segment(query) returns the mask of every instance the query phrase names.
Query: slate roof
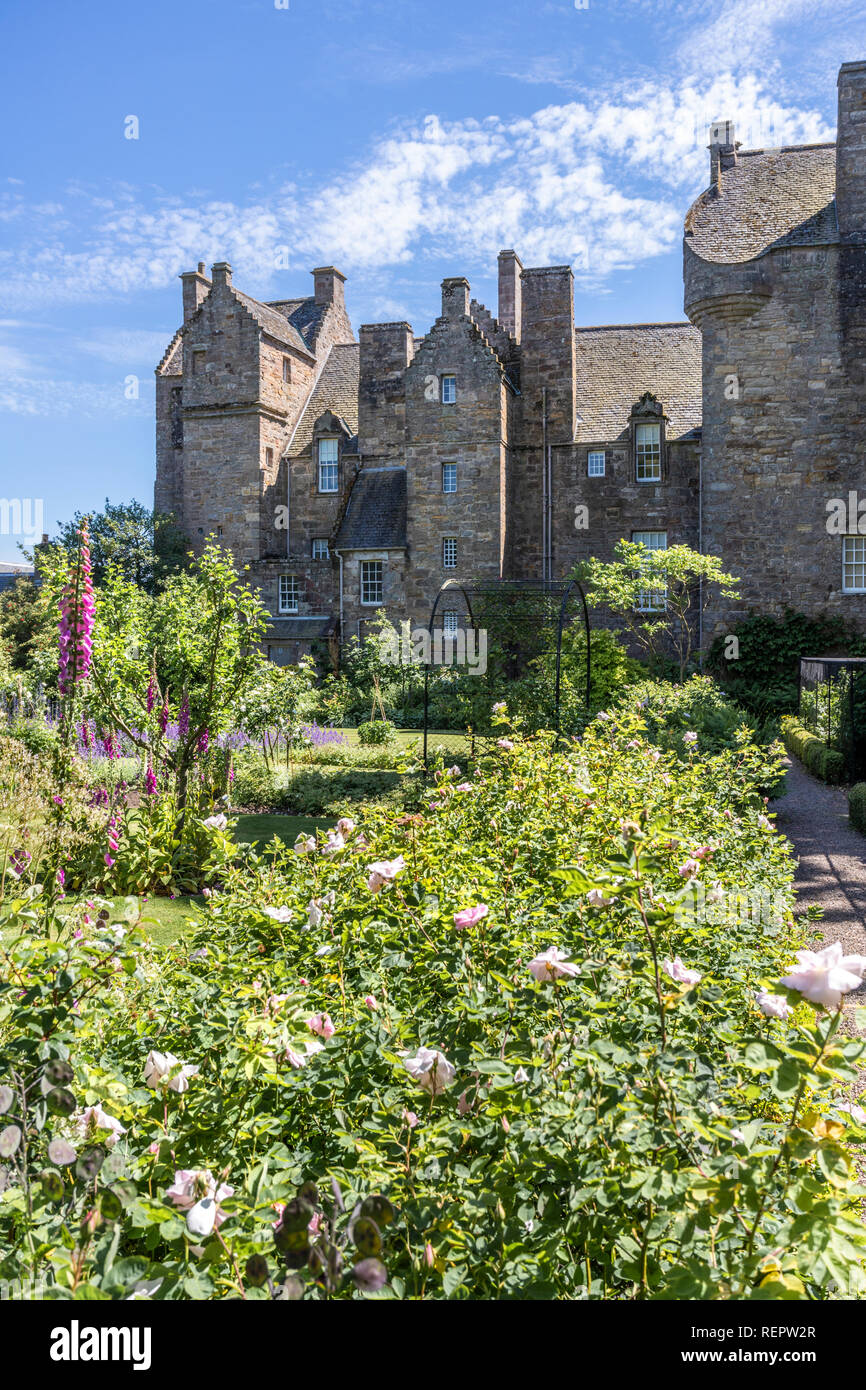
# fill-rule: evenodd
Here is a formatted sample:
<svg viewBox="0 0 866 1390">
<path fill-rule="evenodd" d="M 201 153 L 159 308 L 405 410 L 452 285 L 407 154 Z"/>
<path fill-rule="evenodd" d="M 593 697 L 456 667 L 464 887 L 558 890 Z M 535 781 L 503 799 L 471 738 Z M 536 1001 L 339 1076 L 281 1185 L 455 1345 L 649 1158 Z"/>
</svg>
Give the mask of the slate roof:
<svg viewBox="0 0 866 1390">
<path fill-rule="evenodd" d="M 405 549 L 406 545 L 406 469 L 401 467 L 362 469 L 355 479 L 334 547 L 339 550 Z"/>
<path fill-rule="evenodd" d="M 357 433 L 358 425 L 359 363 L 360 348 L 357 343 L 332 345 L 318 379 L 307 401 L 286 451 L 290 457 L 296 457 L 310 446 L 314 423 L 328 409 L 344 420 L 353 435 Z"/>
<path fill-rule="evenodd" d="M 268 301 L 265 307 L 274 309 L 285 316 L 302 336 L 307 344 L 311 346 L 325 312 L 327 305 L 317 303 L 313 296 L 285 301 Z"/>
<path fill-rule="evenodd" d="M 647 390 L 659 399 L 668 418 L 667 439 L 681 438 L 701 427 L 702 413 L 701 374 L 701 332 L 688 323 L 673 323 L 576 328 L 576 407 L 581 420 L 577 429 L 577 440 L 591 442 L 615 441 L 627 430 L 631 409 Z"/>
<path fill-rule="evenodd" d="M 720 192 L 710 189 L 700 195 L 688 212 L 685 225 L 686 243 L 704 260 L 726 264 L 743 263 L 777 246 L 824 243 L 838 240 L 835 203 L 835 143 L 738 152 L 736 164 L 722 171 Z"/>
<path fill-rule="evenodd" d="M 251 297 L 232 287 L 236 298 L 253 316 L 263 330 L 278 341 L 306 354 L 310 355 L 310 347 L 293 323 L 280 311 Z"/>
</svg>

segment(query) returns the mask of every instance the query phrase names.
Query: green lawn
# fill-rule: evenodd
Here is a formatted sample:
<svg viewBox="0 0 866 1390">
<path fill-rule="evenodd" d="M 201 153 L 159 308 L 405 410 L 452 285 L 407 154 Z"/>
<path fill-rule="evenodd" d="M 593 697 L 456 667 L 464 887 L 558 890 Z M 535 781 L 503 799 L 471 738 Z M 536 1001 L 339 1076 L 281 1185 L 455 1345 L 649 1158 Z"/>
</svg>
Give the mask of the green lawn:
<svg viewBox="0 0 866 1390">
<path fill-rule="evenodd" d="M 470 744 L 469 738 L 465 735 L 457 732 L 428 729 L 428 750 L 432 750 L 437 744 L 457 752 L 468 751 Z M 423 745 L 423 730 L 398 729 L 395 734 L 398 747 L 405 747 L 417 739 L 420 749 Z M 354 746 L 359 742 L 356 728 L 345 728 L 341 730 L 349 745 Z"/>
<path fill-rule="evenodd" d="M 237 843 L 250 843 L 257 841 L 261 845 L 266 844 L 276 835 L 289 845 L 293 844 L 301 832 L 307 835 L 315 834 L 318 828 L 332 828 L 331 822 L 318 821 L 307 817 L 279 814 L 245 814 L 237 816 L 234 834 Z"/>
</svg>

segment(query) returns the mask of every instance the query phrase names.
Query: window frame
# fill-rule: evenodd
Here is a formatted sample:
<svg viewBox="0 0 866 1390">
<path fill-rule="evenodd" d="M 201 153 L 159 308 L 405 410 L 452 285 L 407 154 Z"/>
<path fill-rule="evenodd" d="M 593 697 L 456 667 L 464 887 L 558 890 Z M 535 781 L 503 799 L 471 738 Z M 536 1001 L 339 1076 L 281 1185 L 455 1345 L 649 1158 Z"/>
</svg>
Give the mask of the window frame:
<svg viewBox="0 0 866 1390">
<path fill-rule="evenodd" d="M 457 535 L 443 535 L 441 552 L 443 569 L 457 569 Z M 453 547 L 453 561 L 448 560 L 447 556 L 449 552 L 448 547 Z"/>
<path fill-rule="evenodd" d="M 297 615 L 299 611 L 300 597 L 300 583 L 297 574 L 293 572 L 279 574 L 278 579 L 278 612 L 283 615 Z M 294 605 L 284 602 L 284 581 L 289 588 L 290 592 L 294 593 Z"/>
<path fill-rule="evenodd" d="M 587 456 L 587 478 L 606 477 L 606 450 L 589 450 Z M 601 464 L 600 471 L 593 471 L 592 466 L 594 461 L 597 463 L 600 458 Z"/>
<path fill-rule="evenodd" d="M 634 474 L 636 483 L 647 483 L 651 484 L 661 482 L 663 473 L 662 460 L 663 438 L 661 421 L 636 420 L 634 426 Z M 642 431 L 654 430 L 656 434 L 655 450 L 649 455 L 642 452 L 640 443 Z M 647 457 L 655 457 L 658 471 L 651 476 L 641 476 L 641 464 L 646 462 Z"/>
<path fill-rule="evenodd" d="M 852 533 L 842 536 L 842 593 L 848 595 L 861 595 L 866 594 L 866 535 Z M 862 570 L 862 586 L 849 587 L 846 581 L 846 573 L 850 567 L 853 579 L 857 570 Z M 851 560 L 847 559 L 849 543 L 853 543 L 851 548 L 855 555 Z"/>
<path fill-rule="evenodd" d="M 318 437 L 316 444 L 317 474 L 317 491 L 323 495 L 334 495 L 339 493 L 340 473 L 339 439 L 336 435 Z M 333 469 L 334 487 L 322 487 L 323 469 Z M 322 453 L 323 445 L 335 445 L 335 457 L 323 460 Z"/>
<path fill-rule="evenodd" d="M 667 608 L 667 587 L 663 590 L 659 589 L 648 589 L 640 591 L 637 602 L 634 607 L 634 611 L 644 613 L 654 613 L 665 612 Z M 648 550 L 668 548 L 668 531 L 660 529 L 641 531 L 631 531 L 631 540 L 633 544 L 643 544 Z M 647 544 L 646 540 L 638 539 L 650 536 L 664 536 L 664 544 L 655 546 Z M 653 602 L 653 596 L 661 596 L 662 602 Z"/>
<path fill-rule="evenodd" d="M 442 373 L 440 377 L 440 400 L 443 405 L 455 405 L 457 402 L 457 378 L 455 373 L 449 372 L 447 373 Z M 453 383 L 453 397 L 446 399 L 446 383 Z"/>
<path fill-rule="evenodd" d="M 362 607 L 381 607 L 384 603 L 384 572 L 385 562 L 380 558 L 369 558 L 359 560 L 359 600 Z M 379 597 L 371 598 L 364 598 L 365 586 L 369 584 L 369 578 L 364 571 L 371 566 L 378 566 L 378 578 L 376 582 Z"/>
<path fill-rule="evenodd" d="M 456 494 L 458 490 L 457 475 L 457 464 L 455 460 L 441 463 L 441 473 L 442 493 L 446 495 L 452 495 Z M 453 487 L 446 486 L 446 470 L 453 470 L 453 474 L 447 475 L 453 478 Z"/>
<path fill-rule="evenodd" d="M 316 562 L 326 561 L 330 559 L 330 554 L 329 541 L 327 537 L 313 537 L 311 540 L 311 559 Z M 324 546 L 324 554 L 316 554 L 316 546 Z"/>
<path fill-rule="evenodd" d="M 455 640 L 460 627 L 459 612 L 457 609 L 444 609 L 442 613 L 442 626 L 443 636 L 449 640 Z"/>
</svg>

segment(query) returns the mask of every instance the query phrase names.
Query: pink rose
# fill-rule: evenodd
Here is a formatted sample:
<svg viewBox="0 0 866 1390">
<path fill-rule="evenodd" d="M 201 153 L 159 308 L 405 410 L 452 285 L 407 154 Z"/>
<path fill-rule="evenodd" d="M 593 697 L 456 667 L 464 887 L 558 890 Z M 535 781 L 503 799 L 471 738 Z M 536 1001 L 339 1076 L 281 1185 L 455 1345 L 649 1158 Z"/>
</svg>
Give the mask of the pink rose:
<svg viewBox="0 0 866 1390">
<path fill-rule="evenodd" d="M 311 1017 L 307 1021 L 307 1025 L 312 1032 L 323 1038 L 328 1039 L 333 1036 L 336 1030 L 329 1014 L 325 1013 L 321 1013 Z"/>
<path fill-rule="evenodd" d="M 484 918 L 488 913 L 489 909 L 486 904 L 482 903 L 462 910 L 455 914 L 453 919 L 456 927 L 460 928 L 471 927 Z"/>
<path fill-rule="evenodd" d="M 373 995 L 369 994 L 364 999 L 365 1005 L 369 1008 L 374 1011 L 378 1010 L 379 1006 L 378 1002 Z"/>
<path fill-rule="evenodd" d="M 548 950 L 539 954 L 530 961 L 528 967 L 534 978 L 540 983 L 546 983 L 559 978 L 575 978 L 580 972 L 580 966 L 568 961 L 566 955 L 555 946 L 551 946 Z"/>
<path fill-rule="evenodd" d="M 677 983 L 692 985 L 697 984 L 702 979 L 702 975 L 694 970 L 687 969 L 679 957 L 675 957 L 672 961 L 667 959 L 663 963 L 663 968 L 671 980 Z"/>
</svg>

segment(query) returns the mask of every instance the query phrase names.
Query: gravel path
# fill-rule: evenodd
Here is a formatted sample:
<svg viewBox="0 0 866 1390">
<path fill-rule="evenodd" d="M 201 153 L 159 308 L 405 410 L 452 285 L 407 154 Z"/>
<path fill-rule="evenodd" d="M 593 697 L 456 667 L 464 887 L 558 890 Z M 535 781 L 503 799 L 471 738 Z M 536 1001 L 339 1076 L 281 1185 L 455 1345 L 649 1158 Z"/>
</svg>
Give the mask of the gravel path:
<svg viewBox="0 0 866 1390">
<path fill-rule="evenodd" d="M 777 828 L 792 842 L 799 862 L 795 880 L 798 900 L 795 910 L 802 913 L 810 906 L 821 907 L 824 915 L 819 927 L 823 934 L 825 945 L 840 940 L 847 953 L 866 955 L 866 836 L 850 827 L 847 817 L 847 797 L 845 791 L 813 778 L 798 761 L 787 759 L 787 794 L 775 804 Z"/>
</svg>

